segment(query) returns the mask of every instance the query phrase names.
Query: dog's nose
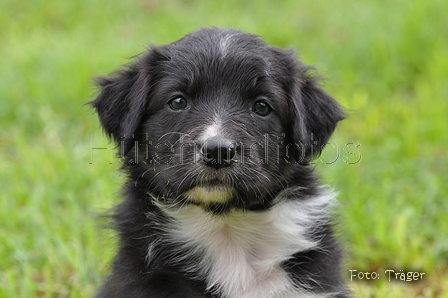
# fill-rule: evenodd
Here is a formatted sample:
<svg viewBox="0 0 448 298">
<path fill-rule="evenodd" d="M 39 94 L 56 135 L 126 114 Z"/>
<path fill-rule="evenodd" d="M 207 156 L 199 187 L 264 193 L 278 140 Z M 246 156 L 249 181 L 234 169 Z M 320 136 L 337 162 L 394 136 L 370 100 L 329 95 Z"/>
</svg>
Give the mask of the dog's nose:
<svg viewBox="0 0 448 298">
<path fill-rule="evenodd" d="M 228 167 L 233 162 L 233 158 L 235 155 L 235 148 L 233 144 L 229 140 L 222 138 L 218 138 L 214 137 L 207 140 L 203 143 L 201 150 L 202 159 L 205 163 L 207 165 L 214 168 L 219 169 L 224 167 Z"/>
</svg>

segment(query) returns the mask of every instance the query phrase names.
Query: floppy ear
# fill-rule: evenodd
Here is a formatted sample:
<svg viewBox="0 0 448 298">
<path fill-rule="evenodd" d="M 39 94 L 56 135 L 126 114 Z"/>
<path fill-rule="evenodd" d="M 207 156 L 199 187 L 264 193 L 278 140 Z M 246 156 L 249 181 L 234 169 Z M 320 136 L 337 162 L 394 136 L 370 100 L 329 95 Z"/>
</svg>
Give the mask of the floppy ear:
<svg viewBox="0 0 448 298">
<path fill-rule="evenodd" d="M 111 139 L 115 140 L 120 147 L 122 156 L 131 150 L 134 145 L 135 137 L 134 135 L 145 113 L 149 86 L 147 76 L 140 73 L 137 61 L 129 65 L 127 69 L 115 72 L 115 76 L 109 77 L 100 77 L 96 79 L 96 83 L 102 90 L 95 100 L 89 103 L 97 111 L 102 127 Z"/>
<path fill-rule="evenodd" d="M 345 118 L 345 115 L 337 101 L 317 85 L 317 80 L 308 73 L 312 68 L 307 66 L 301 65 L 296 61 L 297 66 L 294 81 L 295 88 L 292 92 L 292 99 L 290 128 L 291 139 L 293 146 L 293 154 L 296 161 L 301 164 L 307 164 L 314 158 L 320 155 L 322 151 L 336 127 L 337 123 Z"/>
</svg>

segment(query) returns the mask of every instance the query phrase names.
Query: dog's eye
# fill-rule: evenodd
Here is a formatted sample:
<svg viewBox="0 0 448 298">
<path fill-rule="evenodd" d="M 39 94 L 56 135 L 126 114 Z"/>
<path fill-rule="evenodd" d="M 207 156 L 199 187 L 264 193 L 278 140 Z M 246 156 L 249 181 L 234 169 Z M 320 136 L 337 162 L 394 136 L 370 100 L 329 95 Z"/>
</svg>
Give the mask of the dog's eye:
<svg viewBox="0 0 448 298">
<path fill-rule="evenodd" d="M 185 98 L 181 97 L 177 97 L 169 101 L 169 103 L 170 107 L 174 110 L 186 109 L 188 105 L 187 106 L 187 101 Z"/>
<path fill-rule="evenodd" d="M 252 109 L 253 111 L 261 116 L 265 116 L 269 114 L 271 112 L 271 108 L 268 103 L 261 101 L 259 101 L 255 103 Z"/>
</svg>

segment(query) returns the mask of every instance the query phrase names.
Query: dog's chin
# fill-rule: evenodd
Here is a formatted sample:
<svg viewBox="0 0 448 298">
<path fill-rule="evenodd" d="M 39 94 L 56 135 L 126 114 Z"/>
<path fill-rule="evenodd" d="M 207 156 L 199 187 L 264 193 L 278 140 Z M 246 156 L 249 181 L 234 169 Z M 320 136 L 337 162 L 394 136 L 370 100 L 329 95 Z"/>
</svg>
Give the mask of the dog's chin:
<svg viewBox="0 0 448 298">
<path fill-rule="evenodd" d="M 185 192 L 185 196 L 187 197 L 190 202 L 201 205 L 207 206 L 215 204 L 224 204 L 229 202 L 233 198 L 235 191 L 233 187 L 224 185 L 215 185 L 211 186 L 197 186 L 192 188 Z"/>
</svg>

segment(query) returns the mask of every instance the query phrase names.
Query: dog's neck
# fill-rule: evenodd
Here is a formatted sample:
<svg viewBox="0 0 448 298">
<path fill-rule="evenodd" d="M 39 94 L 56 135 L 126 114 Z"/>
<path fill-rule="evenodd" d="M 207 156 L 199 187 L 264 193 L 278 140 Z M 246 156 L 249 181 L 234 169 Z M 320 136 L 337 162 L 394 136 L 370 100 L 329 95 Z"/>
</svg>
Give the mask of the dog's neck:
<svg viewBox="0 0 448 298">
<path fill-rule="evenodd" d="M 292 297 L 288 293 L 297 293 L 281 264 L 296 253 L 319 247 L 318 241 L 312 240 L 313 226 L 324 219 L 324 215 L 333 198 L 333 194 L 328 194 L 306 200 L 282 201 L 265 211 L 246 211 L 234 210 L 218 215 L 206 211 L 199 206 L 189 205 L 176 209 L 165 206 L 159 206 L 169 217 L 171 221 L 166 230 L 170 242 L 181 243 L 180 248 L 188 253 L 179 257 L 177 252 L 173 262 L 185 264 L 185 271 L 198 274 L 206 280 L 209 291 L 214 291 L 228 298 L 243 298 Z M 195 263 L 191 261 L 198 259 L 202 261 Z"/>
</svg>

